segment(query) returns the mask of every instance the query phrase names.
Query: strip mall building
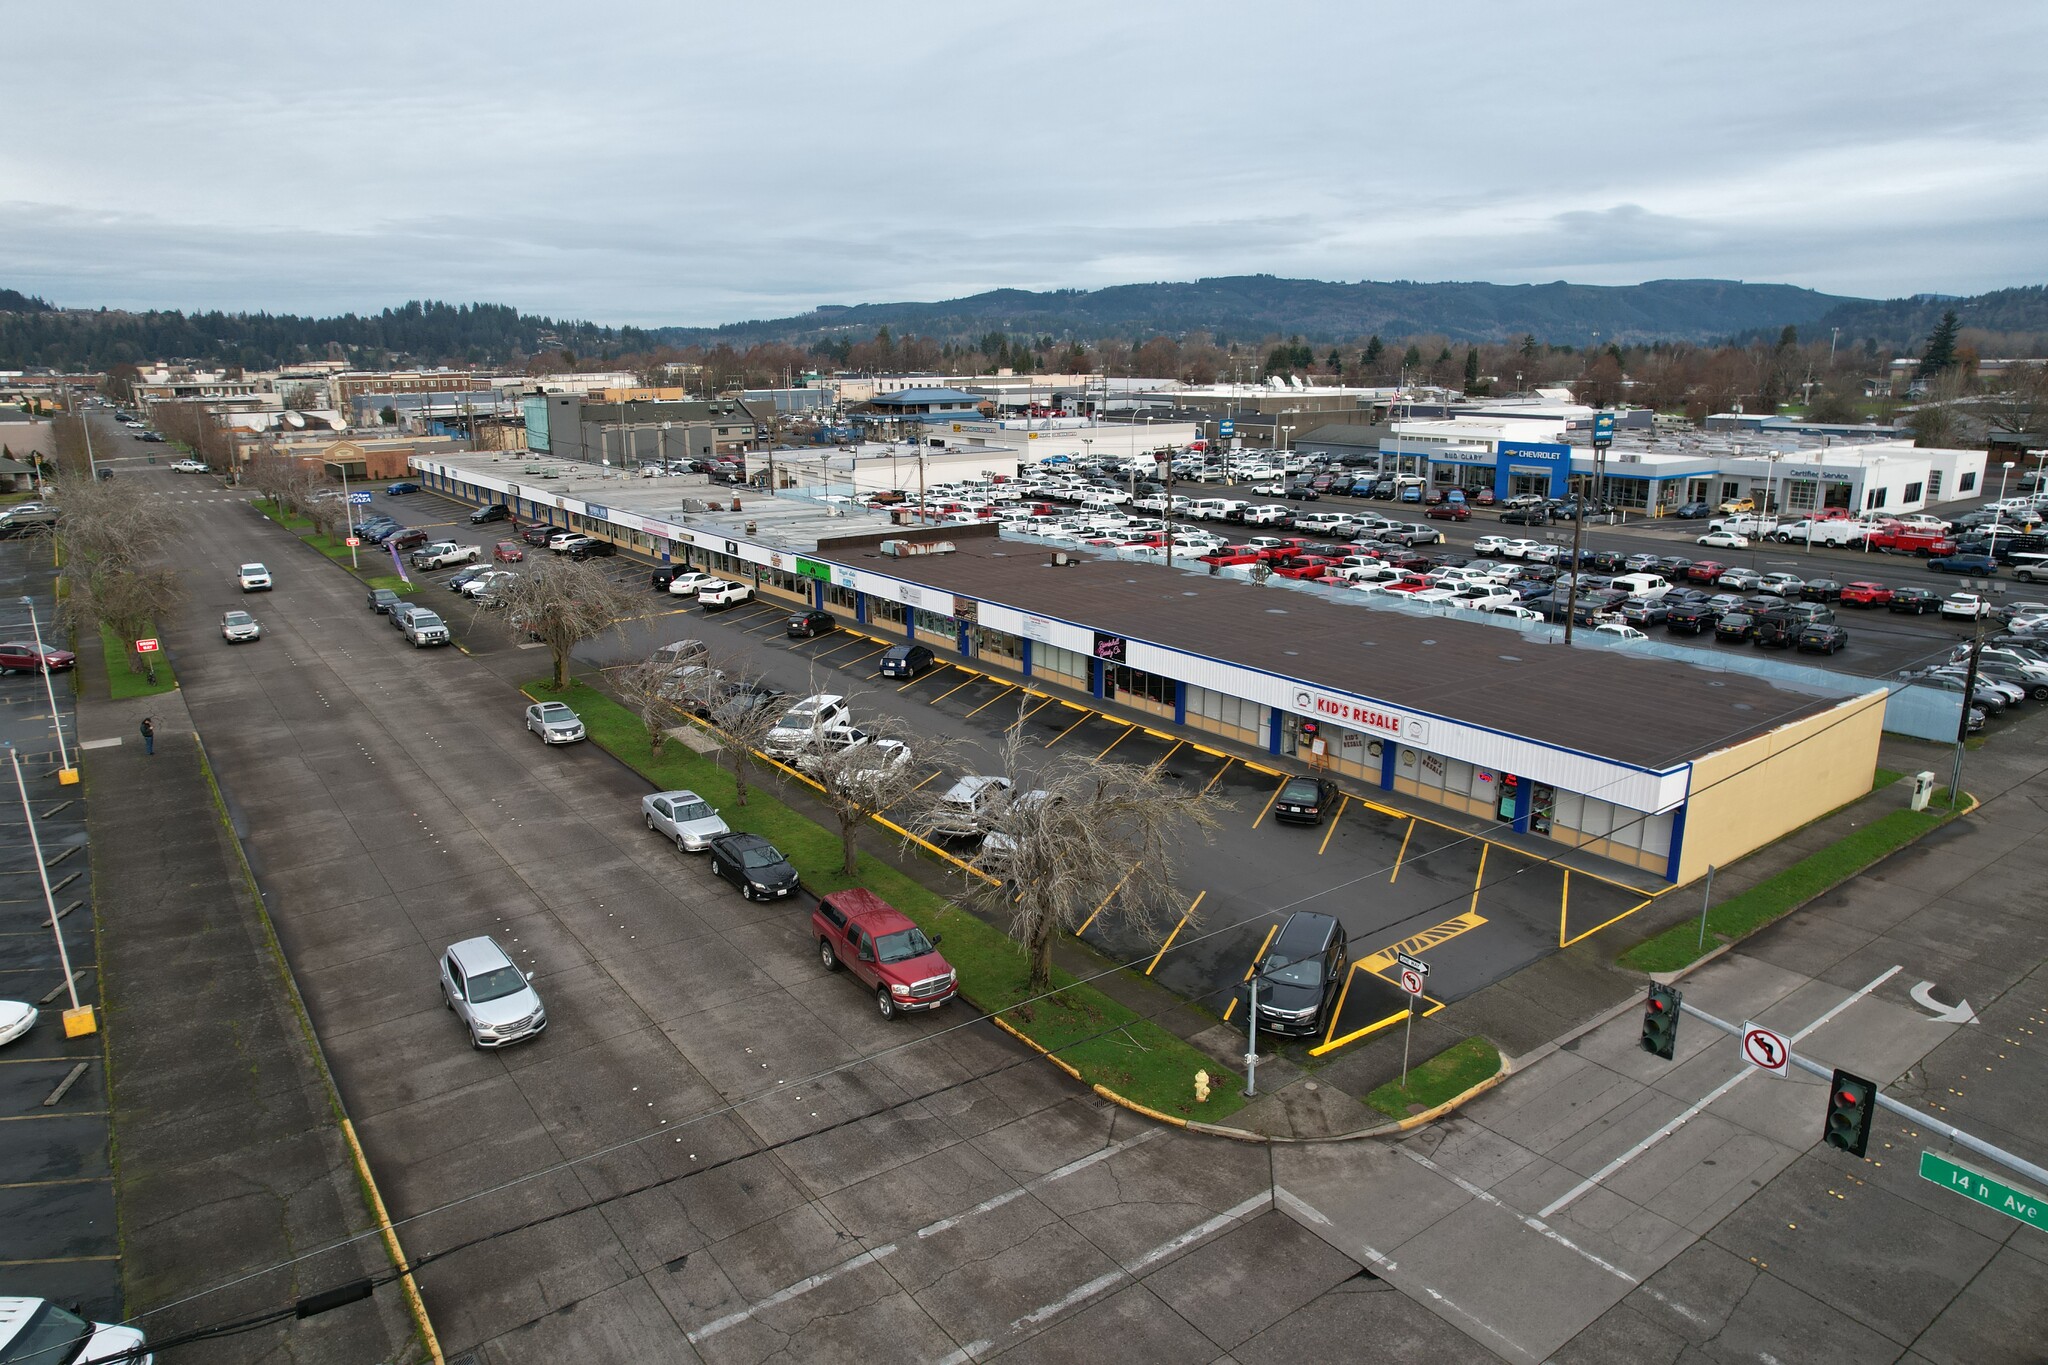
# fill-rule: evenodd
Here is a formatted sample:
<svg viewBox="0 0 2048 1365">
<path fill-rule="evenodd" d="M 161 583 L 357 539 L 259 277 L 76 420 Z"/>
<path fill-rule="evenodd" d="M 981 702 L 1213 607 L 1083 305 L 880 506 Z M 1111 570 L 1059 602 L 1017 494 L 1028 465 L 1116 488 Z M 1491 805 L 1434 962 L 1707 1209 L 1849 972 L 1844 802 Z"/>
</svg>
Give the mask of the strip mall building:
<svg viewBox="0 0 2048 1365">
<path fill-rule="evenodd" d="M 530 457 L 478 453 L 413 461 L 423 485 L 474 506 L 504 502 L 516 516 L 596 535 L 660 563 L 688 564 L 752 584 L 761 598 L 823 609 L 875 634 L 926 643 L 941 656 L 1045 689 L 1131 707 L 1172 725 L 1492 822 L 1679 884 L 1728 863 L 1870 790 L 1887 693 L 1869 681 L 1801 672 L 1801 682 L 1697 666 L 1582 637 L 1574 648 L 1492 622 L 1373 609 L 1329 589 L 1294 590 L 1054 549 L 983 526 L 914 531 L 892 528 L 877 515 L 826 513 L 811 503 L 750 493 L 708 508 L 664 480 L 600 479 L 586 466 L 536 466 Z M 902 553 L 907 542 L 951 542 L 948 553 Z"/>
</svg>

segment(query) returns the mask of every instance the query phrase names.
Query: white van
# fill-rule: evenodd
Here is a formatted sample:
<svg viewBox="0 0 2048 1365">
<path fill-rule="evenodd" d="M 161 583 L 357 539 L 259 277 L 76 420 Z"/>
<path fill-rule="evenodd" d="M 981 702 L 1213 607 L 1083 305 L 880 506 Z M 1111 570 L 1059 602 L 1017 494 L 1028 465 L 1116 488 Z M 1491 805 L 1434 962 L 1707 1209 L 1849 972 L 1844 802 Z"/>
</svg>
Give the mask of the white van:
<svg viewBox="0 0 2048 1365">
<path fill-rule="evenodd" d="M 1619 575 L 1611 581 L 1615 589 L 1626 591 L 1631 597 L 1654 600 L 1662 597 L 1671 591 L 1671 584 L 1659 575 L 1643 572 Z"/>
</svg>

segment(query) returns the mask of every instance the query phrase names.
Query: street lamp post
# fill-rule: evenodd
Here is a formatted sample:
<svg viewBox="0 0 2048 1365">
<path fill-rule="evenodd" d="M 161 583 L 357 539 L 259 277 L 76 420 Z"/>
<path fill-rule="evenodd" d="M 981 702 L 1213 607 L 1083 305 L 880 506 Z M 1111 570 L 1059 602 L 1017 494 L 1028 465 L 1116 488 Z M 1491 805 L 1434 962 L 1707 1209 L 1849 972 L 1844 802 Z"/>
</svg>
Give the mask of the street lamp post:
<svg viewBox="0 0 2048 1365">
<path fill-rule="evenodd" d="M 54 689 L 48 665 L 43 659 L 43 647 L 33 599 L 25 595 L 18 600 L 28 609 L 41 672 L 45 686 L 60 756 L 59 785 L 75 785 L 79 779 L 78 773 L 70 763 L 63 733 L 62 721 L 54 697 Z"/>
<path fill-rule="evenodd" d="M 2005 508 L 2001 505 L 1995 508 L 1991 531 L 1989 536 L 1988 553 L 1995 565 L 1997 528 L 2005 513 Z M 2014 466 L 2014 461 L 2003 461 L 2001 468 L 2001 476 L 1999 498 L 1999 503 L 2003 504 L 2006 494 L 2007 481 Z"/>
</svg>

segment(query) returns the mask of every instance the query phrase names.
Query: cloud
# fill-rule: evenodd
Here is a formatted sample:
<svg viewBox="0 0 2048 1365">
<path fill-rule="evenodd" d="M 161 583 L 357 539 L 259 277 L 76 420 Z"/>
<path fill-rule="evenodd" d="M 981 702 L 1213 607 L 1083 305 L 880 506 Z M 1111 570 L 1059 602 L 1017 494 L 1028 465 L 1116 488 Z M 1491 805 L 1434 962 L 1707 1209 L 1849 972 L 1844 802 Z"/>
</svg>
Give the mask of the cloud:
<svg viewBox="0 0 2048 1365">
<path fill-rule="evenodd" d="M 509 302 L 528 310 L 614 322 L 698 324 L 800 311 L 822 301 L 936 299 L 1001 287 L 1083 287 L 1228 274 L 1622 282 L 1673 275 L 1779 280 L 1846 293 L 1963 292 L 2037 280 L 2048 219 L 2048 100 L 2032 68 L 2048 41 L 2048 8 L 2013 5 L 1947 25 L 1904 3 L 1481 12 L 1484 21 L 1447 28 L 1435 14 L 1277 2 L 1248 11 L 1213 0 L 1048 5 L 1027 13 L 908 0 L 881 10 L 799 5 L 768 26 L 753 12 L 625 3 L 600 26 L 564 24 L 552 7 L 365 3 L 292 17 L 233 3 L 193 12 L 111 0 L 94 26 L 51 6 L 12 15 L 24 51 L 0 97 L 12 127 L 42 127 L 62 108 L 64 137 L 18 138 L 0 150 L 0 283 L 72 304 L 363 312 L 415 297 Z"/>
</svg>

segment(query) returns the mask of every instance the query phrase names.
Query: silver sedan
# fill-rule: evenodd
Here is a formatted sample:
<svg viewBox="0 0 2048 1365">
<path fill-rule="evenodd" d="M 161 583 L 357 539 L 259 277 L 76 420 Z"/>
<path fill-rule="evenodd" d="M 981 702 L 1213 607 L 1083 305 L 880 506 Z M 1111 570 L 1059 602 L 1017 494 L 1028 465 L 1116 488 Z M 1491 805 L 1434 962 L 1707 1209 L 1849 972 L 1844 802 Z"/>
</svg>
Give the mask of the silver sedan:
<svg viewBox="0 0 2048 1365">
<path fill-rule="evenodd" d="M 708 847 L 708 841 L 715 836 L 730 832 L 729 827 L 715 808 L 692 790 L 677 790 L 651 794 L 642 798 L 643 815 L 648 828 L 674 841 L 680 852 L 704 852 Z"/>
</svg>

